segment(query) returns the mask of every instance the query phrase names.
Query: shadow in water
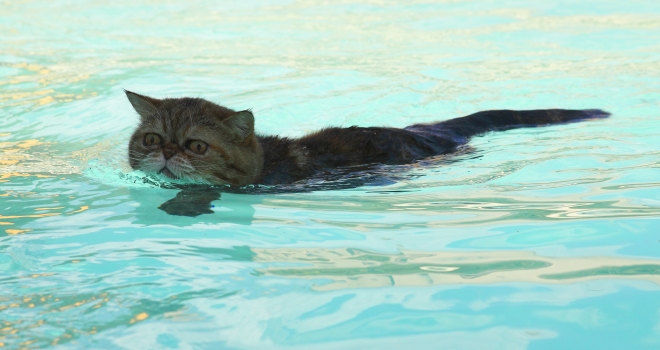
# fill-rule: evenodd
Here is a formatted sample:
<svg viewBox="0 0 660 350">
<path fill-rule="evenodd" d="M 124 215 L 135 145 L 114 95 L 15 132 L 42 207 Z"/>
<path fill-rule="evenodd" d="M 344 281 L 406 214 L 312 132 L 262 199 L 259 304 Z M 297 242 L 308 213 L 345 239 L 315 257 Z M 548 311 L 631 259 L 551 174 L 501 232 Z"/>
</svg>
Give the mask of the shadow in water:
<svg viewBox="0 0 660 350">
<path fill-rule="evenodd" d="M 176 192 L 170 189 L 156 188 L 134 188 L 129 191 L 131 199 L 137 204 L 130 211 L 134 215 L 132 219 L 134 224 L 143 225 L 153 225 L 164 224 L 184 227 L 201 223 L 221 222 L 242 225 L 251 225 L 256 211 L 254 206 L 262 202 L 262 196 L 255 195 L 247 196 L 223 192 L 219 189 L 208 186 L 182 189 Z"/>
<path fill-rule="evenodd" d="M 182 184 L 163 181 L 159 179 L 148 177 L 143 178 L 144 183 L 160 188 L 180 190 L 175 197 L 168 200 L 158 206 L 159 209 L 170 215 L 178 216 L 195 217 L 200 215 L 218 213 L 218 207 L 214 207 L 213 202 L 220 200 L 223 194 L 254 195 L 295 193 L 335 190 L 345 190 L 371 186 L 388 186 L 403 181 L 411 180 L 422 175 L 410 172 L 414 170 L 425 169 L 453 163 L 460 160 L 456 155 L 468 155 L 470 159 L 480 157 L 469 147 L 465 147 L 459 152 L 452 154 L 451 157 L 442 156 L 424 159 L 413 164 L 393 165 L 371 164 L 338 168 L 320 172 L 309 178 L 292 184 L 272 185 L 253 185 L 241 187 L 226 185 Z M 233 206 L 238 203 L 226 203 L 222 206 Z"/>
<path fill-rule="evenodd" d="M 212 190 L 205 190 L 199 189 L 197 190 L 184 190 L 180 192 L 173 198 L 160 205 L 158 208 L 170 215 L 195 217 L 204 214 L 211 214 L 215 212 L 211 208 L 213 207 L 212 202 L 216 200 L 220 199 L 221 195 L 220 191 L 211 189 Z"/>
</svg>

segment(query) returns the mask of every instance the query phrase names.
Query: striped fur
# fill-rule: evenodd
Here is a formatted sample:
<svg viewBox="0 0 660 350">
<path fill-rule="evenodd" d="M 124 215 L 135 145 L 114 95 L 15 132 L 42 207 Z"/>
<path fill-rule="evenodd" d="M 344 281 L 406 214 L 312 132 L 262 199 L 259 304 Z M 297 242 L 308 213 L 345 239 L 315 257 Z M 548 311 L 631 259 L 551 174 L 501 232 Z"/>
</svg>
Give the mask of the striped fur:
<svg viewBox="0 0 660 350">
<path fill-rule="evenodd" d="M 374 127 L 327 128 L 297 139 L 256 135 L 254 131 L 254 117 L 250 111 L 235 111 L 198 98 L 156 99 L 126 91 L 127 97 L 140 116 L 140 123 L 129 141 L 129 162 L 133 168 L 199 183 L 236 185 L 259 184 L 281 184 L 292 183 L 333 168 L 370 164 L 404 164 L 427 157 L 454 152 L 457 147 L 468 142 L 470 137 L 487 132 L 523 127 L 534 127 L 608 117 L 609 113 L 599 110 L 568 110 L 558 109 L 521 111 L 497 110 L 479 112 L 468 116 L 430 124 L 416 124 L 402 129 Z M 197 154 L 187 147 L 192 139 L 202 141 L 209 146 L 204 154 Z M 162 143 L 149 146 L 143 142 L 147 134 L 161 135 Z"/>
</svg>

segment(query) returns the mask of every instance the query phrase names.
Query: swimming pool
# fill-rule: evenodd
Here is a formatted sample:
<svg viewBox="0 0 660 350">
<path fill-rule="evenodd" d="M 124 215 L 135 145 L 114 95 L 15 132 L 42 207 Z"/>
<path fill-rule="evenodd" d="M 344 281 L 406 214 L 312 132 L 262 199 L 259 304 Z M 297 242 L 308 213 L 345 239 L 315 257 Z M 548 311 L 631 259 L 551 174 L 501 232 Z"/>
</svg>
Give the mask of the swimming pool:
<svg viewBox="0 0 660 350">
<path fill-rule="evenodd" d="M 547 349 L 570 348 L 658 348 L 660 341 L 660 87 L 660 2 L 534 1 L 364 1 L 178 2 L 174 1 L 56 2 L 7 1 L 0 6 L 0 172 L 0 344 L 8 348 L 58 346 L 65 348 L 380 348 Z M 468 152 L 410 167 L 391 168 L 392 179 L 358 187 L 287 193 L 223 193 L 210 214 L 193 217 L 170 216 L 157 207 L 175 197 L 178 190 L 154 187 L 126 167 L 126 142 L 137 119 L 121 88 L 158 97 L 199 96 L 235 109 L 252 108 L 259 133 L 299 136 L 325 126 L 403 126 L 458 117 L 485 109 L 602 108 L 613 113 L 609 120 L 493 133 L 472 139 Z"/>
</svg>

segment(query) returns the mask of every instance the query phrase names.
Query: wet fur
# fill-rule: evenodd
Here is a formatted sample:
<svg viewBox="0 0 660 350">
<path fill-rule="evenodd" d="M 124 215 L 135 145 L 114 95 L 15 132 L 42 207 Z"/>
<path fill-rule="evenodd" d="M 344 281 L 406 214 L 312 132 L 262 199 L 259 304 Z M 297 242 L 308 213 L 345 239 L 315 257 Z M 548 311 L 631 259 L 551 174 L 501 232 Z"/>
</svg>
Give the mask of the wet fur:
<svg viewBox="0 0 660 350">
<path fill-rule="evenodd" d="M 217 105 L 202 99 L 192 98 L 166 99 L 158 100 L 126 91 L 127 96 L 140 116 L 140 122 L 129 142 L 129 162 L 132 168 L 151 173 L 159 173 L 166 165 L 176 177 L 200 183 L 245 185 L 253 182 L 261 171 L 261 148 L 253 130 L 253 117 L 249 111 L 243 111 L 240 115 L 235 111 Z M 185 149 L 185 143 L 190 140 L 204 140 L 209 146 L 205 156 L 199 156 Z M 144 144 L 143 140 L 146 133 L 156 133 L 164 139 L 161 147 L 149 147 Z M 174 153 L 168 160 L 165 156 L 166 152 Z M 241 116 L 244 120 L 237 120 L 237 116 Z"/>
<path fill-rule="evenodd" d="M 327 128 L 296 139 L 274 136 L 263 136 L 254 134 L 254 117 L 250 111 L 236 111 L 197 98 L 155 99 L 126 91 L 127 97 L 142 118 L 129 143 L 129 160 L 132 167 L 150 173 L 158 173 L 166 166 L 176 177 L 207 184 L 230 184 L 240 186 L 251 184 L 289 184 L 334 168 L 370 164 L 404 164 L 432 156 L 454 152 L 458 147 L 467 143 L 470 137 L 490 131 L 505 130 L 514 128 L 540 126 L 606 117 L 610 114 L 601 110 L 566 110 L 558 109 L 521 111 L 505 110 L 486 111 L 437 123 L 412 125 L 402 129 L 396 128 L 372 127 Z M 184 148 L 188 140 L 202 140 L 210 146 L 204 155 L 197 155 Z M 165 139 L 160 147 L 146 146 L 142 141 L 147 133 L 156 133 Z"/>
</svg>

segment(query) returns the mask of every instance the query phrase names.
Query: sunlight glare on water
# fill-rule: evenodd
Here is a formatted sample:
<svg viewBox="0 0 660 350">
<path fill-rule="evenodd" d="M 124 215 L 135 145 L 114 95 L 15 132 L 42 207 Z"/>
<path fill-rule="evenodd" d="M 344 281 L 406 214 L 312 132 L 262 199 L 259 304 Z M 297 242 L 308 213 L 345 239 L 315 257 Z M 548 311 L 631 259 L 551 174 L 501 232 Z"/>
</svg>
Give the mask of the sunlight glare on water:
<svg viewBox="0 0 660 350">
<path fill-rule="evenodd" d="M 51 1 L 0 1 L 0 119 L 0 347 L 43 348 L 53 344 L 68 348 L 274 348 L 329 349 L 362 348 L 475 349 L 659 348 L 660 344 L 660 76 L 660 1 L 306 1 Z M 286 191 L 228 191 L 214 202 L 213 213 L 192 217 L 169 215 L 158 207 L 176 197 L 179 190 L 150 181 L 127 165 L 127 141 L 138 120 L 122 89 L 159 97 L 199 96 L 237 110 L 252 108 L 258 133 L 297 137 L 326 126 L 404 126 L 453 118 L 488 109 L 599 108 L 612 112 L 610 119 L 549 127 L 511 130 L 475 137 L 459 155 L 381 169 L 380 179 L 339 180 Z"/>
</svg>

